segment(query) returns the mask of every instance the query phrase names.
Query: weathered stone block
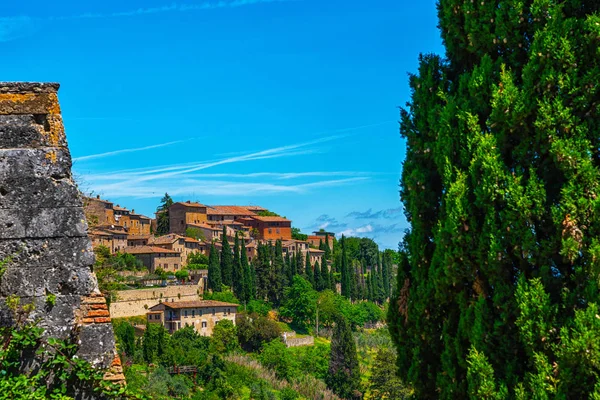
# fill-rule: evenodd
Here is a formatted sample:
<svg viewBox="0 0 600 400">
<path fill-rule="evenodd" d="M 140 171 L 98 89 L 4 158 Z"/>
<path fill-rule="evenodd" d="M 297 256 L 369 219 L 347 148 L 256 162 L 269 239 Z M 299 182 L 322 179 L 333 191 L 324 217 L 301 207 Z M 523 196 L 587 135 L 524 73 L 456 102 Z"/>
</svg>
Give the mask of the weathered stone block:
<svg viewBox="0 0 600 400">
<path fill-rule="evenodd" d="M 73 269 L 62 266 L 55 268 L 24 268 L 12 267 L 7 269 L 4 274 L 0 283 L 0 295 L 7 296 L 13 294 L 22 297 L 46 296 L 48 294 L 52 294 L 56 295 L 61 294 L 75 294 L 84 295 L 89 293 L 97 287 L 97 281 L 90 272 L 89 268 L 81 268 Z"/>
<path fill-rule="evenodd" d="M 44 238 L 65 237 L 83 237 L 87 235 L 87 224 L 82 208 L 78 207 L 38 208 L 24 205 L 20 208 L 14 209 L 0 209 L 0 239 Z"/>
<path fill-rule="evenodd" d="M 56 93 L 43 93 L 0 93 L 0 114 L 41 114 L 45 115 L 60 114 L 60 109 Z"/>
<path fill-rule="evenodd" d="M 66 147 L 66 141 L 61 115 L 26 115 L 0 115 L 0 148 L 27 148 L 50 147 Z"/>
<path fill-rule="evenodd" d="M 79 334 L 79 342 L 80 348 L 78 354 L 85 359 L 94 365 L 104 368 L 110 367 L 114 356 L 115 341 L 111 323 L 103 323 L 101 324 L 85 325 L 81 326 Z"/>
<path fill-rule="evenodd" d="M 22 269 L 31 268 L 55 268 L 62 267 L 71 269 L 75 269 L 79 267 L 88 267 L 94 264 L 94 256 L 91 244 L 87 237 L 81 237 L 79 238 L 59 238 L 25 239 L 18 240 L 8 239 L 0 240 L 0 260 L 11 259 L 7 266 L 8 268 L 17 267 Z"/>
<path fill-rule="evenodd" d="M 0 183 L 3 183 L 5 179 L 13 178 L 38 177 L 46 177 L 54 179 L 71 179 L 71 172 L 70 174 L 71 162 L 70 155 L 68 151 L 64 149 L 52 148 L 41 148 L 39 149 L 0 149 Z"/>
<path fill-rule="evenodd" d="M 26 177 L 18 176 L 12 176 L 0 183 L 0 209 L 10 209 L 21 208 L 23 204 L 29 204 L 34 203 L 38 207 L 44 208 L 61 207 L 81 207 L 81 202 L 78 196 L 79 193 L 77 188 L 71 180 L 67 178 L 57 179 L 50 177 L 40 177 L 30 176 Z"/>
</svg>

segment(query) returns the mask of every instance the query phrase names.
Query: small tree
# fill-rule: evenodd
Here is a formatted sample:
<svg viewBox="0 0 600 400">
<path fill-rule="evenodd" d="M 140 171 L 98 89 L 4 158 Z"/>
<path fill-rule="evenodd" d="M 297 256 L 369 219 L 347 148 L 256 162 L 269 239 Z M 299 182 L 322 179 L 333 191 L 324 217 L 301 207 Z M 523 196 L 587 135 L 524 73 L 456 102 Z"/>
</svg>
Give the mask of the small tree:
<svg viewBox="0 0 600 400">
<path fill-rule="evenodd" d="M 317 294 L 310 283 L 300 276 L 296 275 L 293 280 L 292 286 L 286 289 L 283 303 L 280 309 L 280 315 L 287 318 L 291 318 L 294 324 L 301 329 L 306 330 L 311 325 L 315 318 L 316 310 L 316 304 Z"/>
<path fill-rule="evenodd" d="M 377 352 L 371 372 L 371 376 L 369 380 L 369 398 L 376 399 L 408 399 L 412 394 L 412 390 L 402 382 L 396 373 L 396 355 L 393 349 L 382 347 Z"/>
<path fill-rule="evenodd" d="M 331 349 L 329 367 L 329 373 L 326 382 L 329 388 L 336 394 L 344 399 L 362 399 L 359 365 L 357 356 L 356 345 L 349 324 L 343 316 L 338 315 L 336 319 L 336 324 L 331 344 Z"/>
<path fill-rule="evenodd" d="M 239 348 L 239 344 L 237 334 L 237 329 L 232 321 L 225 319 L 220 321 L 215 325 L 211 339 L 210 346 L 210 351 L 215 354 L 224 354 L 229 353 Z"/>
</svg>

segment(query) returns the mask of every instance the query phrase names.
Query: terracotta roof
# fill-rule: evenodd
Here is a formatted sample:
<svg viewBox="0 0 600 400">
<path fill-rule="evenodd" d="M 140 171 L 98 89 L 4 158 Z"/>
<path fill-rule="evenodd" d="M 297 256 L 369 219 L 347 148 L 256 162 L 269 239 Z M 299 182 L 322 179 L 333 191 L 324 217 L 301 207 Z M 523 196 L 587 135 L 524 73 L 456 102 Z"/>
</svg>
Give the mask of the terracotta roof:
<svg viewBox="0 0 600 400">
<path fill-rule="evenodd" d="M 315 253 L 318 254 L 323 253 L 324 255 L 325 251 L 316 249 L 311 249 L 313 248 L 309 249 L 310 254 L 311 253 Z"/>
<path fill-rule="evenodd" d="M 200 241 L 196 239 L 188 237 L 186 237 L 184 238 L 185 242 L 201 243 L 200 242 Z"/>
<path fill-rule="evenodd" d="M 127 232 L 121 231 L 116 230 L 102 229 L 102 231 L 107 232 L 112 235 L 127 235 Z"/>
<path fill-rule="evenodd" d="M 252 216 L 251 218 L 255 220 L 257 220 L 265 222 L 291 222 L 291 220 L 282 217 L 274 216 L 264 216 L 266 217 L 260 216 Z"/>
<path fill-rule="evenodd" d="M 175 234 L 167 234 L 169 235 L 164 235 L 159 237 L 155 237 L 151 242 L 153 244 L 170 244 L 180 239 L 182 239 L 185 237 Z"/>
<path fill-rule="evenodd" d="M 177 204 L 182 205 L 188 207 L 201 208 L 208 207 L 204 205 L 196 202 L 177 202 L 172 205 L 175 205 Z"/>
<path fill-rule="evenodd" d="M 239 304 L 230 303 L 212 300 L 199 300 L 195 301 L 171 302 L 164 302 L 150 308 L 151 310 L 161 305 L 172 309 L 195 308 L 218 307 L 233 307 L 238 308 Z"/>
<path fill-rule="evenodd" d="M 150 254 L 159 253 L 176 254 L 180 254 L 180 252 L 173 250 L 166 249 L 158 247 L 150 246 L 131 246 L 124 249 L 123 250 L 124 253 L 133 254 Z"/>
<path fill-rule="evenodd" d="M 98 202 L 110 204 L 114 204 L 112 202 L 102 199 L 95 197 L 90 197 L 84 196 L 84 199 Z"/>
<path fill-rule="evenodd" d="M 261 211 L 265 211 L 268 210 L 264 208 L 259 206 L 242 206 L 245 208 L 251 211 L 256 212 Z"/>
<path fill-rule="evenodd" d="M 90 231 L 89 234 L 95 236 L 108 236 L 108 237 L 112 236 L 111 234 L 104 231 L 92 230 L 94 231 Z"/>
<path fill-rule="evenodd" d="M 244 207 L 238 206 L 210 206 L 207 210 L 207 215 L 219 215 L 242 216 L 252 216 L 256 214 Z"/>
</svg>

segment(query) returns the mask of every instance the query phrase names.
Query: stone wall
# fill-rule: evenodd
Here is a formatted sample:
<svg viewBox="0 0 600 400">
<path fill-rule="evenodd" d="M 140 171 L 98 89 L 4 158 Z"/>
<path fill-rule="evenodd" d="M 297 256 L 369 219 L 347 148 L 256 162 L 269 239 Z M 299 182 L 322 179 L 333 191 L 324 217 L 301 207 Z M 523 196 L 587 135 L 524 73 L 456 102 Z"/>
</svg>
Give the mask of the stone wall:
<svg viewBox="0 0 600 400">
<path fill-rule="evenodd" d="M 162 288 L 156 288 L 133 290 L 118 291 L 116 294 L 116 300 L 113 300 L 110 305 L 110 314 L 112 318 L 119 318 L 145 315 L 150 307 L 157 305 L 162 300 L 163 302 L 178 301 L 192 301 L 200 299 L 199 293 L 203 293 L 201 287 L 196 285 L 182 285 L 180 286 L 173 286 Z"/>
<path fill-rule="evenodd" d="M 39 320 L 39 326 L 45 329 L 45 336 L 65 339 L 75 334 L 80 344 L 79 355 L 98 367 L 105 368 L 115 365 L 115 343 L 112 327 L 104 299 L 98 291 L 96 279 L 91 269 L 94 259 L 80 196 L 71 174 L 71 157 L 68 149 L 57 95 L 59 84 L 21 83 L 0 83 L 0 260 L 5 262 L 0 275 L 0 326 L 11 326 L 14 322 L 12 313 L 6 306 L 7 296 L 19 296 L 22 304 L 32 303 L 35 307 L 29 318 Z M 49 294 L 57 296 L 54 305 L 47 301 Z M 109 379 L 120 380 L 123 375 L 113 374 Z"/>
<path fill-rule="evenodd" d="M 305 337 L 295 337 L 289 338 L 289 336 L 285 342 L 285 343 L 288 348 L 291 347 L 312 346 L 314 345 L 314 337 L 312 336 L 307 336 Z"/>
</svg>

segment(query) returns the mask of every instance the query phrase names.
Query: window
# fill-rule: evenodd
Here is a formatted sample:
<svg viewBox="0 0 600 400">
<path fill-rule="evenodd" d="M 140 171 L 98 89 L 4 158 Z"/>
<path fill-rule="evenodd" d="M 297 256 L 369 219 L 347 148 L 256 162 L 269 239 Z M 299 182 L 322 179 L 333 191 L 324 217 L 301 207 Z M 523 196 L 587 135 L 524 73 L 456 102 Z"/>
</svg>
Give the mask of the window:
<svg viewBox="0 0 600 400">
<path fill-rule="evenodd" d="M 276 230 L 277 235 L 278 234 L 280 233 L 280 229 L 278 227 Z"/>
<path fill-rule="evenodd" d="M 216 312 L 214 308 L 213 307 L 212 313 L 213 317 L 216 313 Z"/>
<path fill-rule="evenodd" d="M 192 310 L 192 318 L 195 317 L 195 310 Z"/>
<path fill-rule="evenodd" d="M 272 234 L 272 230 L 270 227 L 268 230 L 269 235 L 270 234 Z"/>
<path fill-rule="evenodd" d="M 227 309 L 227 315 L 230 315 L 231 312 L 230 309 Z"/>
<path fill-rule="evenodd" d="M 202 316 L 203 314 L 202 310 L 199 310 L 199 316 Z"/>
<path fill-rule="evenodd" d="M 202 328 L 206 328 L 207 326 L 207 322 L 206 321 L 202 321 Z"/>
<path fill-rule="evenodd" d="M 188 311 L 186 309 L 184 312 L 185 317 L 189 316 L 188 315 Z"/>
</svg>

